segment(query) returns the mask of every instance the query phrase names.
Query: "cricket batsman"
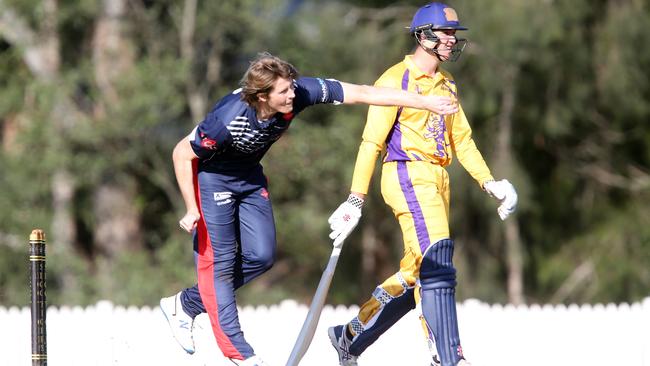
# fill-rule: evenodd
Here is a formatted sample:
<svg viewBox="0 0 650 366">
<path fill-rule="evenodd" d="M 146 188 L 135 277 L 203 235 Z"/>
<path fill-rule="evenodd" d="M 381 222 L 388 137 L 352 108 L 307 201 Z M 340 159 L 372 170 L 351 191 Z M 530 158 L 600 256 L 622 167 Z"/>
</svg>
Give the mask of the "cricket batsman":
<svg viewBox="0 0 650 366">
<path fill-rule="evenodd" d="M 454 155 L 485 192 L 499 201 L 498 213 L 502 221 L 515 211 L 517 200 L 515 188 L 506 180 L 495 181 L 473 139 L 469 123 L 459 102 L 459 110 L 452 113 L 436 113 L 400 107 L 370 107 L 357 158 L 349 197 L 330 217 L 331 237 L 336 243 L 344 240 L 359 221 L 361 210 L 378 155 L 384 149 L 381 182 L 381 192 L 385 201 L 391 208 L 402 229 L 404 248 L 399 270 L 376 288 L 369 300 L 362 305 L 357 315 L 349 323 L 328 328 L 329 337 L 338 354 L 340 365 L 357 365 L 357 359 L 368 346 L 405 314 L 421 301 L 423 324 L 432 354 L 432 365 L 453 366 L 470 364 L 464 359 L 458 330 L 455 298 L 456 270 L 452 262 L 454 247 L 449 228 L 450 206 L 450 181 L 445 167 L 451 164 Z M 417 46 L 414 54 L 405 56 L 404 60 L 391 67 L 376 81 L 375 85 L 415 92 L 422 95 L 458 98 L 457 86 L 452 76 L 441 67 L 444 62 L 457 60 L 466 45 L 466 40 L 457 36 L 457 32 L 468 29 L 460 24 L 456 11 L 443 3 L 433 2 L 418 9 L 411 22 L 410 33 L 414 36 Z"/>
</svg>

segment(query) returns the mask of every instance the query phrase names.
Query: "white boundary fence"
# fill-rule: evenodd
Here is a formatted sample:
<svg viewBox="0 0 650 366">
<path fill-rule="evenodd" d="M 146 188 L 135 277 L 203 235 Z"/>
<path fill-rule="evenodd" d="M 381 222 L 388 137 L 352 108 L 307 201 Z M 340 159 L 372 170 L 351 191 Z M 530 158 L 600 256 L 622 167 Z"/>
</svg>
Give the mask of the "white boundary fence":
<svg viewBox="0 0 650 366">
<path fill-rule="evenodd" d="M 517 307 L 485 304 L 475 299 L 458 304 L 460 332 L 465 356 L 475 366 L 539 365 L 604 366 L 650 366 L 650 296 L 642 302 L 630 304 L 543 306 L 534 305 Z M 175 342 L 159 309 L 113 306 L 110 302 L 102 301 L 91 307 L 49 307 L 47 313 L 48 366 L 166 365 L 183 366 L 234 365 L 222 357 L 216 346 L 207 317 L 204 313 L 197 318 L 195 332 L 196 353 L 188 356 Z M 285 301 L 278 305 L 241 308 L 240 320 L 246 336 L 258 354 L 271 365 L 285 365 L 308 309 L 292 301 Z M 428 366 L 428 355 L 417 314 L 414 310 L 402 319 L 360 357 L 359 365 L 399 365 Z M 31 317 L 29 308 L 0 308 L 0 366 L 31 366 Z M 346 322 L 356 315 L 357 307 L 326 306 L 312 344 L 300 365 L 337 365 L 337 359 L 326 335 L 327 326 Z"/>
</svg>

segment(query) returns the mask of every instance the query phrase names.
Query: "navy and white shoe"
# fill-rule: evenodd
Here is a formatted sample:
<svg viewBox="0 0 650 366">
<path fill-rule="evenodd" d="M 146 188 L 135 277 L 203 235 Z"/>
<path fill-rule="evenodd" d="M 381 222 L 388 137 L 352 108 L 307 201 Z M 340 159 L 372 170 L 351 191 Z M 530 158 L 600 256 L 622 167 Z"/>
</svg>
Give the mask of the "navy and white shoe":
<svg viewBox="0 0 650 366">
<path fill-rule="evenodd" d="M 346 334 L 345 329 L 343 325 L 337 325 L 339 326 L 330 327 L 328 330 L 328 334 L 331 342 L 338 354 L 339 361 L 339 365 L 344 366 L 356 366 L 359 364 L 357 362 L 358 356 L 350 354 L 349 349 L 352 342 L 348 338 Z"/>
<path fill-rule="evenodd" d="M 194 320 L 184 311 L 181 304 L 180 295 L 180 291 L 177 295 L 160 299 L 160 308 L 168 322 L 173 335 L 176 340 L 187 353 L 192 354 L 195 352 L 195 348 L 192 333 Z"/>
</svg>

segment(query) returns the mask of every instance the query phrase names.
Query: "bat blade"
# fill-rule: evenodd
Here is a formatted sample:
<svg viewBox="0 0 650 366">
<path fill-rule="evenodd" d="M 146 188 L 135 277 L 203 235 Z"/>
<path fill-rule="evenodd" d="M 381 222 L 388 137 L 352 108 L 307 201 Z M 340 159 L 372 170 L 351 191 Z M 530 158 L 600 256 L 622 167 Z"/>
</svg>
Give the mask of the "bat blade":
<svg viewBox="0 0 650 366">
<path fill-rule="evenodd" d="M 287 363 L 286 366 L 297 366 L 307 351 L 310 345 L 316 330 L 319 320 L 336 267 L 341 250 L 342 244 L 333 249 L 326 267 L 322 275 L 305 320 L 302 327 Z"/>
</svg>

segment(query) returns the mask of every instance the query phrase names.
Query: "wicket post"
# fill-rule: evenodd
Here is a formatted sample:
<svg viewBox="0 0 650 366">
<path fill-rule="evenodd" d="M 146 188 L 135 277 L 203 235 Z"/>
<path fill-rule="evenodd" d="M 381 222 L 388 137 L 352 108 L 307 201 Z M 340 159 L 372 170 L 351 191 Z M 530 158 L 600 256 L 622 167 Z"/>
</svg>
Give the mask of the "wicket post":
<svg viewBox="0 0 650 366">
<path fill-rule="evenodd" d="M 30 280 L 31 300 L 31 322 L 32 344 L 32 366 L 47 366 L 47 350 L 46 327 L 46 273 L 45 269 L 46 259 L 46 245 L 44 231 L 39 229 L 33 229 L 29 237 L 30 251 L 30 258 L 31 276 Z"/>
</svg>

